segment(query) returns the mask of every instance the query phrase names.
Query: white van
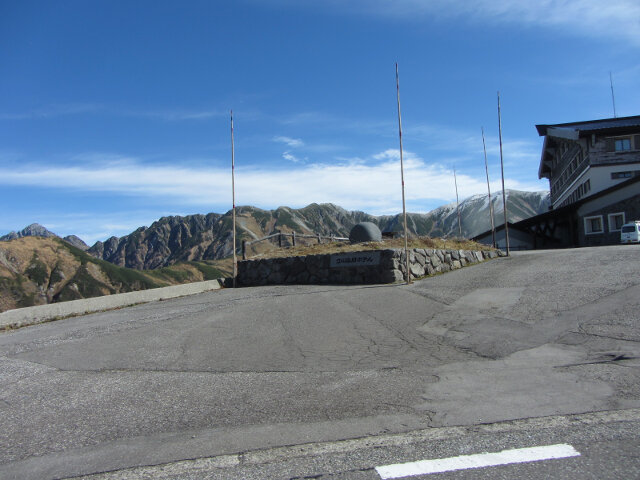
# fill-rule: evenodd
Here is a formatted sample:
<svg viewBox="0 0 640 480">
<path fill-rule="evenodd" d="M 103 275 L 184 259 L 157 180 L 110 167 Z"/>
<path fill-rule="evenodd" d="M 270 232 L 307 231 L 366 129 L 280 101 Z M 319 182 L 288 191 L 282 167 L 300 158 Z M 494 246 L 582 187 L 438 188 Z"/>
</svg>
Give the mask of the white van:
<svg viewBox="0 0 640 480">
<path fill-rule="evenodd" d="M 621 243 L 640 243 L 640 220 L 633 221 L 635 222 L 624 224 L 621 228 Z"/>
</svg>

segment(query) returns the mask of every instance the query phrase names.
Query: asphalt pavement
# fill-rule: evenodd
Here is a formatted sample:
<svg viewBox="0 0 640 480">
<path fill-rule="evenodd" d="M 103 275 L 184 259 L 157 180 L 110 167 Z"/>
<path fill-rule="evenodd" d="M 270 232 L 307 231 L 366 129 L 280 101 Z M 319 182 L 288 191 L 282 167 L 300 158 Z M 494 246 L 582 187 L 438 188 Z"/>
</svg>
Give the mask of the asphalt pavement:
<svg viewBox="0 0 640 480">
<path fill-rule="evenodd" d="M 401 462 L 566 443 L 581 451 L 580 457 L 481 470 L 440 473 L 438 478 L 512 478 L 510 468 L 523 468 L 530 478 L 544 478 L 552 467 L 555 478 L 612 478 L 625 471 L 638 478 L 640 383 L 640 245 L 524 252 L 405 285 L 363 286 L 293 286 L 227 289 L 57 321 L 0 334 L 0 478 L 47 479 L 97 475 L 101 478 L 346 478 L 381 478 L 374 467 Z M 508 430 L 519 421 L 531 427 Z M 263 463 L 245 460 L 263 455 Z M 490 476 L 492 472 L 506 472 L 503 477 Z M 589 424 L 589 415 L 602 415 Z M 413 440 L 398 446 L 404 436 Z"/>
</svg>

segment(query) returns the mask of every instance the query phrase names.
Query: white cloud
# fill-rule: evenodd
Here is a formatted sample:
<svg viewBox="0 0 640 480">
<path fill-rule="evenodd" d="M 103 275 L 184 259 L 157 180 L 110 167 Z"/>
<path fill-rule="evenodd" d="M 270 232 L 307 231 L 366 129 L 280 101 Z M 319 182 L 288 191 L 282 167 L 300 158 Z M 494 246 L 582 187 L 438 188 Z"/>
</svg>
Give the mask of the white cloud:
<svg viewBox="0 0 640 480">
<path fill-rule="evenodd" d="M 301 139 L 297 139 L 285 136 L 277 136 L 273 138 L 273 141 L 279 143 L 283 143 L 292 148 L 297 148 L 301 147 L 305 145 L 303 141 Z"/>
<path fill-rule="evenodd" d="M 286 117 L 279 119 L 279 122 L 285 125 L 316 124 L 322 124 L 329 123 L 335 120 L 333 116 L 323 112 L 313 111 L 308 112 L 304 112 L 292 114 Z"/>
<path fill-rule="evenodd" d="M 297 163 L 301 160 L 289 152 L 284 152 L 282 155 L 282 157 L 286 160 L 290 161 L 294 163 Z"/>
<path fill-rule="evenodd" d="M 373 155 L 370 157 L 376 160 L 380 160 L 397 161 L 399 162 L 400 158 L 400 149 L 391 148 Z M 419 160 L 416 154 L 410 151 L 403 149 L 403 161 L 408 161 Z"/>
<path fill-rule="evenodd" d="M 335 164 L 305 164 L 286 169 L 251 166 L 236 168 L 236 203 L 240 205 L 253 205 L 264 208 L 272 208 L 282 205 L 297 207 L 316 202 L 331 202 L 349 209 L 356 209 L 378 214 L 401 210 L 400 173 L 397 150 L 387 150 L 366 158 Z M 33 164 L 15 168 L 0 168 L 0 185 L 52 188 L 74 191 L 99 192 L 125 196 L 141 196 L 162 199 L 163 204 L 188 206 L 203 212 L 228 210 L 231 198 L 231 185 L 230 172 L 225 168 L 191 168 L 168 165 L 145 165 L 133 159 L 121 159 L 100 164 L 93 163 L 56 168 Z M 405 153 L 405 177 L 407 204 L 410 211 L 426 212 L 455 198 L 452 170 L 438 164 L 429 164 L 410 151 Z M 474 178 L 458 170 L 458 187 L 461 198 L 486 191 L 486 184 L 483 178 Z M 507 188 L 526 190 L 539 190 L 539 186 L 508 179 Z"/>
<path fill-rule="evenodd" d="M 101 106 L 94 104 L 55 104 L 44 107 L 37 108 L 29 111 L 9 113 L 0 113 L 0 120 L 14 120 L 43 119 L 63 116 L 84 114 L 91 113 L 95 113 L 102 110 Z"/>
<path fill-rule="evenodd" d="M 220 113 L 211 111 L 198 111 L 192 112 L 181 111 L 177 112 L 158 112 L 146 113 L 142 115 L 153 118 L 158 118 L 169 121 L 194 120 L 200 120 L 207 119 L 215 117 L 220 116 Z"/>
<path fill-rule="evenodd" d="M 384 151 L 373 155 L 372 158 L 376 160 L 398 160 L 400 159 L 400 155 L 399 150 L 395 149 L 388 149 Z M 403 159 L 406 155 L 404 151 L 403 150 Z"/>
<path fill-rule="evenodd" d="M 140 117 L 168 121 L 179 121 L 200 120 L 204 120 L 216 117 L 227 116 L 231 113 L 217 110 L 199 110 L 173 109 L 167 109 L 165 110 L 151 110 L 147 111 L 141 110 L 133 110 L 111 111 L 113 114 L 132 117 Z"/>
<path fill-rule="evenodd" d="M 341 0 L 326 0 L 322 5 L 335 11 L 341 11 L 353 14 L 367 14 L 387 18 L 393 17 L 413 21 L 422 20 L 426 18 L 457 19 L 461 18 L 473 23 L 512 24 L 536 28 L 545 27 L 589 37 L 599 37 L 619 39 L 630 42 L 636 46 L 640 46 L 640 3 L 636 0 L 456 0 L 354 0 L 348 3 Z M 298 0 L 271 0 L 274 4 L 300 5 L 304 3 Z"/>
<path fill-rule="evenodd" d="M 230 113 L 212 109 L 204 110 L 172 109 L 144 110 L 140 110 L 125 108 L 120 108 L 97 104 L 53 104 L 46 106 L 34 109 L 30 111 L 13 113 L 0 112 L 0 120 L 22 120 L 55 118 L 63 116 L 90 114 L 112 115 L 113 116 L 146 118 L 165 121 L 175 121 L 204 120 L 215 117 L 228 115 Z"/>
</svg>

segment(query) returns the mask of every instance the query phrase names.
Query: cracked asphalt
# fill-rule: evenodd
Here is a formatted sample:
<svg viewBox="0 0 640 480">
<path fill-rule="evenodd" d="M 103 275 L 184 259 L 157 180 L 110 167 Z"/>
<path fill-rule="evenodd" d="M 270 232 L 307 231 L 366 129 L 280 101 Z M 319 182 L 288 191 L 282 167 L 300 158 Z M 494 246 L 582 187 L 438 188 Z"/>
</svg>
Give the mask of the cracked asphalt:
<svg viewBox="0 0 640 480">
<path fill-rule="evenodd" d="M 640 408 L 640 246 L 614 246 L 566 250 L 523 252 L 406 285 L 378 286 L 287 286 L 223 290 L 58 321 L 0 334 L 0 478 L 63 478 L 203 458 L 209 458 L 287 446 L 411 432 L 425 429 L 486 424 L 529 418 Z"/>
</svg>

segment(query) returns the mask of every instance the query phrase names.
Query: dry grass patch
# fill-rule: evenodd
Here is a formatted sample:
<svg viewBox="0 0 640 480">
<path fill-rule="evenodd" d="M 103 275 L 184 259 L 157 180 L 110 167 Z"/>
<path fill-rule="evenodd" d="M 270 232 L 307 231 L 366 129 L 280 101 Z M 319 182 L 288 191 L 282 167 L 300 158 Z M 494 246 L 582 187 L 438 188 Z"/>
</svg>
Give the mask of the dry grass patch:
<svg viewBox="0 0 640 480">
<path fill-rule="evenodd" d="M 277 258 L 299 256 L 328 254 L 368 250 L 397 249 L 404 249 L 404 239 L 400 238 L 384 240 L 381 242 L 369 242 L 354 244 L 347 242 L 335 242 L 319 244 L 305 245 L 298 245 L 294 247 L 287 247 L 280 249 L 276 249 L 255 255 L 248 256 L 248 259 L 265 258 Z M 424 237 L 409 238 L 408 244 L 408 248 L 448 249 L 461 250 L 492 250 L 491 247 L 468 240 L 464 239 L 448 239 Z"/>
</svg>

